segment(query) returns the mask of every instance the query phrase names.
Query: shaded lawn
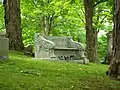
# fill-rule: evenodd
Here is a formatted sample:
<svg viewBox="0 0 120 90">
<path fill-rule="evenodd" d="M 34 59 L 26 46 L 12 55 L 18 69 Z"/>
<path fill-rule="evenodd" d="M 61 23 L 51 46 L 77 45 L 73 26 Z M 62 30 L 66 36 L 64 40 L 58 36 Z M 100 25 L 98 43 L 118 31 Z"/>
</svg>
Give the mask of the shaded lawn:
<svg viewBox="0 0 120 90">
<path fill-rule="evenodd" d="M 112 79 L 105 75 L 105 73 L 108 68 L 108 66 L 106 65 L 100 65 L 92 64 L 92 63 L 88 65 L 79 64 L 67 62 L 56 61 L 40 60 L 36 60 L 29 57 L 25 56 L 21 53 L 17 52 L 10 52 L 9 55 L 10 60 L 5 62 L 0 61 L 0 90 L 120 90 L 120 81 L 116 81 Z"/>
</svg>

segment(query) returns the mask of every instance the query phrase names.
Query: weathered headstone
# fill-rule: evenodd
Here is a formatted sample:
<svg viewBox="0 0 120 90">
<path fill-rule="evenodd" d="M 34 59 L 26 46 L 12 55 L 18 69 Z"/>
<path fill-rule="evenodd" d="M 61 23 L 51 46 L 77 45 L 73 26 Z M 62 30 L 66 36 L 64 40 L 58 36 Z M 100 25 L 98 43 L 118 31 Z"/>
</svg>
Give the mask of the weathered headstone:
<svg viewBox="0 0 120 90">
<path fill-rule="evenodd" d="M 108 34 L 107 32 L 107 47 L 108 45 L 107 49 L 108 57 L 107 55 L 108 59 L 107 57 L 107 62 L 109 65 L 112 54 L 113 41 L 113 37 L 112 34 L 113 34 L 111 30 Z"/>
<path fill-rule="evenodd" d="M 113 41 L 113 37 L 112 34 L 113 34 L 111 30 L 110 32 L 109 32 L 105 35 L 107 35 L 107 52 L 103 62 L 101 63 L 104 64 L 110 64 L 111 60 L 110 62 L 112 54 Z"/>
<path fill-rule="evenodd" d="M 9 47 L 9 43 L 8 40 L 9 42 L 8 38 L 5 38 L 5 35 L 2 31 L 0 34 L 0 60 L 8 60 L 8 53 Z"/>
</svg>

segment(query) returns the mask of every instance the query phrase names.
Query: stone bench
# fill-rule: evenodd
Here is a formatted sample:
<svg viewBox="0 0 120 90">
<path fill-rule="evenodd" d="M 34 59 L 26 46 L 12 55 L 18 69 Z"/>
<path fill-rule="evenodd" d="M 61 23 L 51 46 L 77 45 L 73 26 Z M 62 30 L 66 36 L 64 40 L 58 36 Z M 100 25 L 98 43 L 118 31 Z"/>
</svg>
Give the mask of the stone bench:
<svg viewBox="0 0 120 90">
<path fill-rule="evenodd" d="M 0 60 L 8 60 L 8 55 L 9 45 L 8 38 L 5 38 L 5 33 L 1 32 L 0 33 Z"/>
<path fill-rule="evenodd" d="M 35 58 L 40 59 L 48 59 L 61 60 L 74 61 L 78 62 L 76 61 L 87 64 L 89 61 L 84 54 L 85 50 L 84 46 L 83 45 L 83 44 L 73 41 L 71 36 L 65 36 L 61 37 L 55 36 L 44 36 L 44 37 L 37 33 L 36 35 L 35 33 Z"/>
</svg>

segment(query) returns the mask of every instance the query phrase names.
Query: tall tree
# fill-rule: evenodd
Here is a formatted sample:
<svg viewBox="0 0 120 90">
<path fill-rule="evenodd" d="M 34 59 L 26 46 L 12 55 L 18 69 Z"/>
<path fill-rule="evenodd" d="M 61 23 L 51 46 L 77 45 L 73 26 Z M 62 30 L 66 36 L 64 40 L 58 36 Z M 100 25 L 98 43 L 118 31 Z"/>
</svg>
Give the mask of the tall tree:
<svg viewBox="0 0 120 90">
<path fill-rule="evenodd" d="M 85 13 L 86 27 L 86 46 L 87 56 L 90 61 L 93 62 L 96 60 L 96 55 L 95 51 L 96 53 L 96 49 L 95 46 L 96 48 L 95 43 L 95 37 L 94 33 L 95 33 L 93 29 L 93 24 L 92 26 L 93 19 L 92 21 L 93 15 L 93 0 L 84 0 Z"/>
<path fill-rule="evenodd" d="M 4 6 L 5 14 L 5 18 L 4 16 L 5 20 L 6 33 L 6 37 L 9 38 L 9 46 L 10 50 L 15 50 L 22 51 L 24 47 L 22 40 L 22 32 L 21 25 L 21 21 L 20 12 L 21 14 L 20 9 L 20 0 L 4 0 L 3 4 Z"/>
<path fill-rule="evenodd" d="M 113 48 L 111 62 L 109 69 L 107 73 L 107 74 L 120 80 L 120 0 L 115 0 L 114 3 L 115 10 L 114 11 L 114 22 L 113 37 Z"/>
<path fill-rule="evenodd" d="M 99 22 L 99 16 L 96 16 L 96 10 L 95 10 L 98 5 L 104 2 L 106 2 L 106 0 L 84 0 L 85 14 L 86 28 L 86 47 L 87 55 L 88 59 L 92 62 L 100 63 L 99 59 L 98 58 L 98 38 L 97 37 L 99 30 L 96 26 L 97 25 L 99 24 L 97 23 L 102 23 L 104 21 L 104 17 L 101 22 L 100 20 Z M 97 18 L 97 20 L 93 20 L 93 16 Z M 97 7 L 97 10 L 99 10 L 99 7 Z M 99 13 L 98 11 L 97 13 Z"/>
</svg>

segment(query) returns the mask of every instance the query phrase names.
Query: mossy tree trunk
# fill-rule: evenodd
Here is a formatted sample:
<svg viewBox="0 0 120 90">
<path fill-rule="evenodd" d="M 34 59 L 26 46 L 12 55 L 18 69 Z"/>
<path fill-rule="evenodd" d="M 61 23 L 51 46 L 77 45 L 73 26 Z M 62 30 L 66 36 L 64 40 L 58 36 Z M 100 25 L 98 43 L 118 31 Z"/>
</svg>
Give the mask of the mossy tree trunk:
<svg viewBox="0 0 120 90">
<path fill-rule="evenodd" d="M 90 61 L 91 62 L 96 62 L 97 64 L 98 60 L 98 56 L 97 47 L 97 42 L 96 44 L 97 40 L 97 34 L 95 30 L 93 28 L 93 24 L 92 26 L 93 21 L 92 17 L 93 18 L 94 3 L 93 0 L 84 0 L 85 13 L 86 27 L 86 47 L 87 57 Z"/>
<path fill-rule="evenodd" d="M 108 75 L 109 75 L 116 78 L 120 80 L 120 0 L 115 0 L 114 7 L 115 5 L 115 10 L 114 15 L 115 13 L 114 18 L 114 23 L 113 38 L 113 45 L 112 56 L 110 66 L 108 71 Z"/>
<path fill-rule="evenodd" d="M 21 20 L 20 13 L 21 15 L 20 10 L 20 0 L 4 0 L 3 4 L 4 4 L 5 15 L 4 19 L 5 17 L 5 21 L 6 33 L 6 37 L 9 38 L 9 46 L 10 50 L 24 51 L 22 50 L 24 50 L 24 46 L 22 40 L 22 33 L 21 24 Z"/>
</svg>

